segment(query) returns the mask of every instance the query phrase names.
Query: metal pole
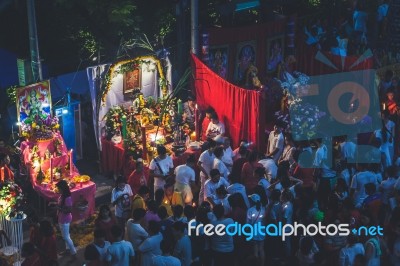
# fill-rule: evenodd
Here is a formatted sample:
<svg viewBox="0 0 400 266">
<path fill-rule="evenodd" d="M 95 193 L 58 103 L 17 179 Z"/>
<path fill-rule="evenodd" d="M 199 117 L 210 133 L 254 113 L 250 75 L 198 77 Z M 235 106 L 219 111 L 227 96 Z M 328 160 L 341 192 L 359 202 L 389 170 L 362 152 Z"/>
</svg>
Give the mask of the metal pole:
<svg viewBox="0 0 400 266">
<path fill-rule="evenodd" d="M 30 53 L 31 57 L 31 64 L 34 82 L 37 82 L 42 80 L 43 79 L 42 74 L 41 62 L 39 54 L 39 50 L 37 30 L 36 24 L 35 5 L 35 0 L 27 0 L 27 6 L 29 34 Z"/>
<path fill-rule="evenodd" d="M 198 55 L 199 51 L 199 35 L 198 16 L 198 0 L 191 0 L 191 52 L 196 55 Z"/>
</svg>

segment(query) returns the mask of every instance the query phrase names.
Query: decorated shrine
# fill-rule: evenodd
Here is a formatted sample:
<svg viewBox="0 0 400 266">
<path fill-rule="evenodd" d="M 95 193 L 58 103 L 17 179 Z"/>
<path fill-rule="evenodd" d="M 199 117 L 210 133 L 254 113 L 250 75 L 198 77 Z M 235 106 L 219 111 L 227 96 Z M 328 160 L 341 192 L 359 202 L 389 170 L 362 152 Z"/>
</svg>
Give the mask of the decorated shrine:
<svg viewBox="0 0 400 266">
<path fill-rule="evenodd" d="M 56 186 L 57 182 L 61 180 L 67 181 L 71 190 L 72 198 L 75 204 L 72 212 L 75 221 L 89 217 L 94 211 L 94 201 L 96 186 L 87 175 L 81 175 L 73 162 L 73 150 L 67 147 L 62 136 L 59 131 L 60 126 L 57 116 L 52 115 L 52 108 L 50 90 L 50 85 L 48 81 L 42 82 L 18 89 L 17 94 L 17 102 L 18 122 L 20 126 L 20 133 L 25 139 L 21 144 L 22 160 L 30 181 L 33 188 L 45 202 L 45 207 L 48 201 L 58 201 L 59 195 Z"/>
</svg>

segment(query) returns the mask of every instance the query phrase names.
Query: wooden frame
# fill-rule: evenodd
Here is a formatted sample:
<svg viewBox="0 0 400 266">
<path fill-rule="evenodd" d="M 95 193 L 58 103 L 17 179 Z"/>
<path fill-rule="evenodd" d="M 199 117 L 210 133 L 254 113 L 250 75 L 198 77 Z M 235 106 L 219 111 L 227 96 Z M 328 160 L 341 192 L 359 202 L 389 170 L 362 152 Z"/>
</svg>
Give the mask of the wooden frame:
<svg viewBox="0 0 400 266">
<path fill-rule="evenodd" d="M 266 60 L 267 72 L 270 73 L 276 72 L 280 63 L 285 60 L 284 59 L 284 49 L 285 35 L 279 35 L 274 37 L 268 38 L 267 43 L 267 48 L 266 53 L 267 57 Z"/>
<path fill-rule="evenodd" d="M 256 65 L 256 41 L 248 41 L 246 42 L 238 43 L 237 46 L 236 50 L 235 63 L 235 71 L 234 78 L 235 82 L 240 82 L 244 80 L 246 71 L 248 68 L 250 64 Z"/>
<path fill-rule="evenodd" d="M 136 68 L 131 71 L 125 72 L 123 76 L 123 92 L 124 94 L 128 94 L 141 89 L 142 77 L 141 68 L 139 67 L 137 68 Z"/>
<path fill-rule="evenodd" d="M 50 85 L 49 81 L 43 81 L 38 83 L 23 87 L 17 89 L 16 101 L 18 122 L 22 122 L 31 115 L 31 112 L 34 107 L 40 112 L 47 115 L 51 115 L 52 106 Z"/>
<path fill-rule="evenodd" d="M 209 62 L 208 64 L 211 69 L 217 74 L 223 78 L 226 79 L 228 78 L 229 64 L 229 49 L 228 45 L 224 45 L 222 46 L 218 46 L 210 47 L 209 52 Z"/>
</svg>

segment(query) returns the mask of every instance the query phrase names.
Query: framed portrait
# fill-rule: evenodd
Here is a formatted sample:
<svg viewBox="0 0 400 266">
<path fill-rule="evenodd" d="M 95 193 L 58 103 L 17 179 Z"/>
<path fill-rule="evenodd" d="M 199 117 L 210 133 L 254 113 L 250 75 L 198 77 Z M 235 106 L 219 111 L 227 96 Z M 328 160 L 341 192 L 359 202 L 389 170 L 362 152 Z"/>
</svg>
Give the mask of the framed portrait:
<svg viewBox="0 0 400 266">
<path fill-rule="evenodd" d="M 217 46 L 213 47 L 210 47 L 209 52 L 209 66 L 214 72 L 220 76 L 225 79 L 227 79 L 228 71 L 228 63 L 229 53 L 228 46 Z"/>
<path fill-rule="evenodd" d="M 279 65 L 284 59 L 284 47 L 285 35 L 280 35 L 268 39 L 267 42 L 267 56 L 266 60 L 267 64 L 267 72 L 270 73 L 277 71 Z"/>
<path fill-rule="evenodd" d="M 142 77 L 141 68 L 136 68 L 132 70 L 124 73 L 123 78 L 123 92 L 124 94 L 128 94 L 139 90 L 141 89 L 141 79 Z"/>
<path fill-rule="evenodd" d="M 42 81 L 42 82 L 23 87 L 17 89 L 16 101 L 17 109 L 18 122 L 22 122 L 26 119 L 33 116 L 38 115 L 43 115 L 47 116 L 51 115 L 52 102 L 51 101 L 51 94 L 49 81 Z"/>
<path fill-rule="evenodd" d="M 235 71 L 234 78 L 235 82 L 240 83 L 244 82 L 246 71 L 250 65 L 255 65 L 256 63 L 256 42 L 254 41 L 249 41 L 247 42 L 239 43 L 237 46 L 235 60 L 236 60 L 235 67 Z"/>
</svg>

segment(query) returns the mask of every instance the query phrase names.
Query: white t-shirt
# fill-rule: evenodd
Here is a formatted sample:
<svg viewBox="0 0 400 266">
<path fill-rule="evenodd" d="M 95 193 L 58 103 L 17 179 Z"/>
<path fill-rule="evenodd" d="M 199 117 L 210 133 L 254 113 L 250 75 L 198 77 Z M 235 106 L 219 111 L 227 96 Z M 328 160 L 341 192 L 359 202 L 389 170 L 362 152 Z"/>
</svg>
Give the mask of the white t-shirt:
<svg viewBox="0 0 400 266">
<path fill-rule="evenodd" d="M 157 233 L 159 234 L 148 237 L 138 248 L 141 253 L 142 253 L 141 262 L 141 266 L 152 266 L 153 262 L 153 257 L 162 254 L 160 247 L 160 244 L 163 238 L 162 233 Z"/>
<path fill-rule="evenodd" d="M 246 195 L 246 191 L 245 186 L 239 183 L 235 183 L 231 185 L 227 188 L 227 190 L 230 195 L 237 193 L 241 194 L 248 209 L 250 206 L 250 205 L 247 194 Z"/>
<path fill-rule="evenodd" d="M 267 179 L 263 178 L 261 178 L 258 183 L 258 185 L 261 185 L 264 189 L 267 197 L 269 198 L 271 193 L 269 189 L 267 188 L 269 188 L 271 184 L 270 183 Z"/>
<path fill-rule="evenodd" d="M 265 158 L 267 159 L 260 160 L 259 163 L 262 164 L 266 171 L 266 175 L 270 180 L 276 178 L 277 174 L 278 167 L 275 161 L 270 158 Z"/>
<path fill-rule="evenodd" d="M 224 163 L 230 165 L 232 168 L 233 163 L 233 159 L 235 155 L 234 155 L 231 147 L 226 148 L 228 149 L 224 149 L 224 153 L 221 159 Z"/>
<path fill-rule="evenodd" d="M 215 124 L 210 121 L 207 128 L 207 137 L 214 138 L 225 133 L 225 125 L 221 122 L 220 121 L 216 124 Z"/>
<path fill-rule="evenodd" d="M 127 235 L 128 239 L 132 244 L 133 247 L 135 251 L 137 251 L 139 246 L 148 236 L 148 234 L 144 228 L 139 224 L 134 223 L 132 218 L 127 221 Z"/>
<path fill-rule="evenodd" d="M 247 210 L 247 223 L 250 224 L 255 225 L 253 224 L 259 223 L 263 225 L 265 225 L 266 208 L 262 206 L 261 205 L 260 210 L 257 210 L 255 205 Z M 257 233 L 259 232 L 255 233 L 253 239 L 251 240 L 261 241 L 265 239 L 265 235 L 260 235 Z"/>
<path fill-rule="evenodd" d="M 389 5 L 387 4 L 383 4 L 379 6 L 377 12 L 377 21 L 380 22 L 387 16 Z"/>
<path fill-rule="evenodd" d="M 349 163 L 350 161 L 355 159 L 356 148 L 356 144 L 350 141 L 347 141 L 340 144 L 341 154 L 342 159 L 348 159 Z"/>
<path fill-rule="evenodd" d="M 274 152 L 273 151 L 277 148 L 279 148 L 279 150 L 273 157 L 273 158 L 276 163 L 281 156 L 283 152 L 284 146 L 284 138 L 282 133 L 275 135 L 275 131 L 271 131 L 269 135 L 268 142 L 269 145 L 267 151 L 268 149 L 268 153 Z"/>
<path fill-rule="evenodd" d="M 135 256 L 135 254 L 131 243 L 127 241 L 123 240 L 118 242 L 114 242 L 108 249 L 107 256 L 107 261 L 110 262 L 110 265 L 115 266 L 124 266 L 129 265 L 130 258 Z"/>
<path fill-rule="evenodd" d="M 213 251 L 228 253 L 233 251 L 234 247 L 233 241 L 233 237 L 227 234 L 223 236 L 219 236 L 215 234 L 211 237 L 211 247 Z M 210 223 L 216 226 L 219 224 L 223 224 L 226 226 L 230 224 L 233 224 L 235 222 L 230 218 L 225 218 L 222 220 L 217 220 Z"/>
<path fill-rule="evenodd" d="M 100 255 L 100 259 L 103 261 L 106 261 L 107 259 L 107 253 L 108 249 L 111 245 L 112 244 L 108 241 L 104 241 L 104 246 L 102 247 L 99 246 L 94 243 L 93 244 L 96 248 L 98 251 Z"/>
<path fill-rule="evenodd" d="M 190 238 L 186 235 L 185 235 L 180 239 L 178 240 L 175 246 L 173 254 L 176 257 L 180 260 L 182 266 L 190 266 L 192 262 L 192 251 L 191 242 Z"/>
<path fill-rule="evenodd" d="M 160 158 L 155 158 L 150 162 L 149 169 L 154 171 L 155 174 L 160 174 L 166 176 L 169 174 L 170 170 L 174 168 L 173 161 L 171 157 L 167 155 L 163 160 L 158 159 Z M 157 187 L 163 187 L 165 184 L 165 180 L 162 178 L 154 178 L 154 186 Z M 162 173 L 158 167 L 155 160 L 157 160 L 158 163 L 162 171 Z"/>
<path fill-rule="evenodd" d="M 161 255 L 153 257 L 153 262 L 152 266 L 181 266 L 181 263 L 179 259 L 172 256 L 162 256 Z"/>
<path fill-rule="evenodd" d="M 395 183 L 396 183 L 396 179 L 394 178 L 389 178 L 385 180 L 380 184 L 380 187 L 382 191 L 382 201 L 384 204 L 388 204 L 389 202 L 389 198 L 393 196 Z"/>
<path fill-rule="evenodd" d="M 201 154 L 198 161 L 202 163 L 202 166 L 206 171 L 209 176 L 210 171 L 213 167 L 214 159 L 215 159 L 215 155 L 213 153 L 209 154 L 211 153 L 207 150 Z M 205 175 L 204 174 L 201 170 L 200 174 L 204 179 Z"/>
<path fill-rule="evenodd" d="M 226 215 L 230 213 L 231 211 L 231 207 L 229 203 L 228 198 L 231 195 L 227 195 L 226 197 L 222 199 L 218 198 L 214 201 L 217 204 L 221 204 L 224 208 L 224 215 Z"/>
<path fill-rule="evenodd" d="M 184 185 L 189 185 L 191 180 L 192 181 L 195 182 L 195 171 L 190 167 L 186 165 L 181 165 L 177 167 L 176 168 L 175 170 L 176 182 Z"/>
<path fill-rule="evenodd" d="M 293 222 L 292 218 L 293 214 L 293 204 L 290 202 L 286 202 L 281 205 L 282 209 L 281 214 L 282 219 L 286 219 L 286 224 L 292 224 Z M 290 230 L 288 227 L 287 230 Z"/>
<path fill-rule="evenodd" d="M 354 175 L 354 176 L 351 183 L 351 189 L 355 189 L 354 198 L 355 205 L 358 209 L 361 206 L 364 200 L 367 196 L 365 190 L 365 184 L 369 183 L 373 183 L 376 185 L 378 185 L 376 177 L 374 174 L 368 171 L 363 171 L 365 172 L 360 172 Z"/>
<path fill-rule="evenodd" d="M 337 176 L 336 175 L 336 172 L 335 172 L 328 167 L 325 161 L 328 159 L 328 150 L 326 146 L 326 145 L 323 144 L 317 149 L 314 160 L 313 166 L 316 167 L 323 168 L 321 169 L 322 173 L 322 177 L 328 178 Z"/>
<path fill-rule="evenodd" d="M 339 265 L 342 266 L 350 266 L 354 264 L 354 262 L 356 255 L 360 254 L 364 255 L 365 253 L 364 247 L 361 243 L 357 243 L 354 245 L 349 247 L 345 247 L 340 250 L 339 257 Z"/>
<path fill-rule="evenodd" d="M 221 177 L 218 183 L 213 183 L 211 179 L 209 179 L 205 182 L 204 189 L 204 200 L 207 200 L 208 197 L 211 197 L 215 202 L 217 199 L 216 190 L 222 185 L 228 188 L 229 184 L 225 179 Z"/>
<path fill-rule="evenodd" d="M 125 186 L 123 190 L 122 191 L 117 188 L 112 189 L 111 202 L 113 203 L 119 198 L 121 199 L 116 202 L 115 209 L 115 216 L 118 217 L 123 217 L 123 212 L 126 211 L 130 211 L 131 203 L 131 199 L 130 199 L 133 195 L 133 193 L 129 184 L 125 184 Z"/>
<path fill-rule="evenodd" d="M 220 159 L 216 158 L 214 160 L 212 169 L 218 169 L 221 175 L 221 177 L 226 178 L 224 179 L 228 180 L 228 176 L 230 172 L 229 171 L 225 164 Z"/>
</svg>

